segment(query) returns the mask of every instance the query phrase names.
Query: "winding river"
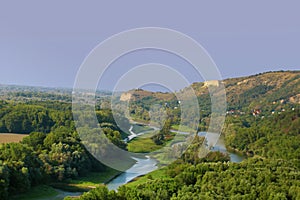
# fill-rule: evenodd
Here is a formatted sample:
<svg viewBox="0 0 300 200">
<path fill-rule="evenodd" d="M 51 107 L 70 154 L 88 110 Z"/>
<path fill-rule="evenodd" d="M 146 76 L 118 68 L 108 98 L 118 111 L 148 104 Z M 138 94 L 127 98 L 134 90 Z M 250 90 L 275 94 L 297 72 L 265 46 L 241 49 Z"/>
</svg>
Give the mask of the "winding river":
<svg viewBox="0 0 300 200">
<path fill-rule="evenodd" d="M 149 157 L 146 158 L 148 159 L 144 159 L 134 158 L 133 159 L 137 160 L 136 164 L 134 165 L 129 169 L 112 180 L 107 184 L 107 187 L 111 190 L 117 190 L 118 187 L 129 182 L 135 178 L 139 176 L 144 175 L 153 171 L 157 169 L 157 161 Z M 212 150 L 214 151 L 218 151 L 226 153 L 228 153 L 230 157 L 230 161 L 236 163 L 240 162 L 246 158 L 242 156 L 235 153 L 229 152 L 227 150 L 225 146 L 224 136 L 221 136 L 218 141 L 214 146 Z M 149 131 L 143 132 L 138 134 L 134 133 L 132 133 L 132 127 L 130 130 L 132 136 L 129 136 L 129 140 L 130 140 Z M 206 134 L 205 132 L 200 132 L 197 134 L 202 135 L 202 136 Z M 182 134 L 188 134 L 184 132 L 183 132 L 173 131 Z"/>
<path fill-rule="evenodd" d="M 157 169 L 157 161 L 149 157 L 146 157 L 146 159 L 136 158 L 132 158 L 137 161 L 134 165 L 123 173 L 113 179 L 109 182 L 107 184 L 108 189 L 111 190 L 117 190 L 120 186 L 125 184 L 131 181 L 135 178 L 139 176 L 144 175 L 153 171 Z M 236 163 L 240 162 L 246 158 L 242 156 L 235 153 L 229 152 L 227 150 L 225 145 L 225 141 L 223 136 L 221 136 L 218 140 L 217 142 L 212 149 L 212 151 L 220 151 L 226 153 L 228 153 L 230 157 L 230 161 Z M 54 199 L 63 199 L 63 197 L 68 196 L 77 196 L 81 194 L 82 193 L 73 193 L 61 191 L 60 190 L 60 194 Z M 127 142 L 134 138 L 146 133 L 150 131 L 146 131 L 138 133 L 137 134 L 132 131 L 132 126 L 129 131 L 130 131 L 131 135 L 125 140 Z M 183 132 L 181 132 L 174 130 L 171 131 L 180 134 L 187 134 L 189 133 Z M 198 135 L 202 136 L 206 136 L 206 132 L 199 132 Z M 157 130 L 157 127 L 150 126 L 155 130 Z"/>
<path fill-rule="evenodd" d="M 157 169 L 157 161 L 148 157 L 145 159 L 133 158 L 137 161 L 135 165 L 134 165 L 129 169 L 112 180 L 107 184 L 108 189 L 111 190 L 115 190 L 120 186 L 126 183 L 127 183 L 137 177 L 151 172 Z"/>
</svg>

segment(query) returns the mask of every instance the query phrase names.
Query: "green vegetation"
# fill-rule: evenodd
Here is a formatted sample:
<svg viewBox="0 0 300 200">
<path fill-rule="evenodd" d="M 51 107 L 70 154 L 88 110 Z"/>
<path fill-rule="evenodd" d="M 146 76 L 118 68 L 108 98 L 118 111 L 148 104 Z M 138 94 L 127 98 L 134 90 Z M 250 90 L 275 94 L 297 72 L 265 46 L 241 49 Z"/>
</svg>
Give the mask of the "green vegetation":
<svg viewBox="0 0 300 200">
<path fill-rule="evenodd" d="M 169 141 L 170 141 L 174 138 L 175 134 L 170 132 L 170 122 L 167 122 L 163 128 L 157 133 L 156 132 L 146 133 L 140 136 L 135 138 L 128 143 L 128 151 L 136 153 L 147 153 L 155 151 L 161 149 L 162 147 L 167 145 Z"/>
<path fill-rule="evenodd" d="M 59 194 L 59 192 L 53 188 L 49 186 L 45 185 L 40 185 L 32 188 L 27 192 L 21 195 L 17 195 L 11 198 L 14 200 L 20 200 L 18 199 L 27 200 L 44 199 L 46 199 L 53 198 Z"/>
<path fill-rule="evenodd" d="M 225 87 L 227 100 L 228 111 L 233 115 L 239 115 L 250 114 L 252 110 L 257 108 L 270 109 L 269 111 L 275 110 L 279 110 L 282 105 L 297 105 L 300 101 L 299 90 L 300 92 L 300 71 L 289 71 L 285 72 L 281 71 L 279 72 L 268 72 L 246 77 L 227 79 L 223 81 Z M 156 93 L 140 90 L 131 91 L 133 100 L 130 103 L 130 113 L 131 117 L 138 121 L 149 122 L 150 118 L 149 113 L 151 105 L 161 105 L 155 114 L 151 115 L 154 121 L 159 123 L 164 121 L 163 116 L 159 113 L 167 113 L 168 117 L 172 122 L 172 125 L 175 129 L 180 124 L 184 127 L 194 127 L 193 118 L 195 115 L 193 107 L 185 107 L 186 110 L 190 109 L 184 117 L 183 121 L 181 121 L 181 106 L 174 95 L 162 93 Z M 206 131 L 208 127 L 211 113 L 211 101 L 208 89 L 204 83 L 193 83 L 191 86 L 194 90 L 199 102 L 200 114 L 201 120 L 198 126 L 199 131 Z M 187 90 L 188 88 L 182 89 Z"/>
<path fill-rule="evenodd" d="M 170 132 L 171 125 L 171 121 L 170 119 L 166 119 L 166 120 L 163 126 L 159 132 L 151 137 L 151 138 L 155 144 L 159 145 L 163 145 L 164 144 L 168 141 L 172 139 L 174 136 L 174 134 Z"/>
<path fill-rule="evenodd" d="M 82 188 L 91 188 L 96 187 L 102 184 L 104 184 L 108 182 L 114 177 L 120 174 L 120 172 L 113 169 L 109 169 L 103 172 L 92 172 L 87 175 L 88 176 L 80 177 L 67 181 L 66 185 L 67 184 L 75 187 Z"/>
<path fill-rule="evenodd" d="M 226 143 L 231 148 L 249 155 L 259 155 L 268 158 L 300 159 L 300 122 L 300 107 L 286 110 L 280 113 L 275 113 L 263 118 L 260 116 L 245 116 L 238 118 L 227 118 L 227 127 L 225 131 Z"/>
<path fill-rule="evenodd" d="M 228 148 L 246 154 L 249 158 L 241 163 L 228 163 L 228 155 L 223 155 L 218 152 L 209 153 L 205 158 L 199 159 L 199 145 L 204 141 L 200 138 L 196 138 L 180 160 L 166 167 L 139 178 L 118 189 L 118 192 L 108 191 L 105 187 L 101 187 L 84 194 L 80 199 L 124 199 L 170 199 L 174 200 L 197 199 L 294 199 L 300 199 L 300 173 L 299 169 L 300 129 L 300 111 L 298 103 L 300 87 L 299 72 L 271 72 L 243 78 L 225 80 L 229 110 L 226 120 L 224 132 Z M 197 96 L 203 100 L 200 104 L 205 105 L 200 114 L 202 119 L 199 123 L 199 130 L 205 131 L 209 122 L 210 113 L 208 108 L 210 103 L 206 96 L 206 88 L 201 84 L 195 84 Z M 179 122 L 175 114 L 179 109 L 166 108 L 173 126 Z M 140 116 L 145 116 L 138 105 L 133 103 L 131 108 L 139 110 L 139 112 L 132 111 L 136 117 Z M 147 98 L 143 95 L 140 101 L 146 98 L 156 103 L 155 98 Z M 147 112 L 147 106 L 143 105 L 144 113 Z M 145 117 L 140 118 L 145 120 Z"/>
<path fill-rule="evenodd" d="M 161 170 L 156 170 L 147 174 L 148 175 L 141 176 L 136 178 L 132 181 L 125 185 L 128 187 L 136 187 L 141 184 L 146 182 L 149 181 L 156 179 L 167 179 L 168 177 L 166 173 L 167 168 L 165 167 L 163 168 L 159 169 Z"/>
<path fill-rule="evenodd" d="M 172 124 L 171 129 L 184 132 L 193 132 L 196 131 L 190 128 L 191 127 L 184 126 L 180 126 L 176 124 L 174 125 L 173 126 Z"/>
<path fill-rule="evenodd" d="M 0 144 L 0 199 L 29 199 L 49 197 L 55 198 L 61 193 L 49 186 L 74 191 L 85 191 L 95 188 L 81 196 L 80 199 L 181 199 L 300 199 L 300 156 L 300 110 L 299 106 L 300 72 L 272 72 L 241 78 L 223 80 L 227 91 L 228 111 L 224 132 L 227 148 L 247 155 L 248 159 L 240 163 L 230 163 L 228 155 L 217 152 L 210 152 L 203 158 L 198 157 L 204 151 L 200 147 L 204 140 L 196 136 L 191 144 L 179 160 L 168 166 L 137 179 L 133 182 L 121 187 L 118 192 L 110 191 L 104 186 L 98 186 L 120 173 L 103 165 L 88 152 L 83 144 L 83 138 L 78 136 L 75 127 L 71 109 L 70 96 L 69 92 L 40 91 L 24 90 L 12 87 L 11 92 L 5 88 L 0 101 L 0 133 L 13 133 L 30 134 L 17 143 Z M 186 131 L 193 125 L 192 119 L 196 111 L 188 107 L 189 111 L 185 119 L 181 121 L 181 106 L 173 94 L 165 93 L 156 93 L 140 90 L 132 91 L 133 95 L 129 106 L 131 117 L 147 123 L 150 119 L 149 111 L 153 112 L 150 118 L 163 127 L 162 130 L 137 137 L 127 144 L 123 140 L 128 136 L 127 129 L 124 133 L 117 125 L 110 109 L 106 109 L 109 99 L 97 97 L 96 116 L 102 129 L 97 128 L 90 130 L 83 126 L 84 139 L 92 139 L 99 142 L 98 137 L 101 130 L 109 140 L 120 148 L 134 152 L 150 152 L 158 150 L 164 146 L 169 147 L 173 145 L 170 141 L 174 136 L 170 131 L 171 127 L 176 129 L 181 123 Z M 196 83 L 192 85 L 199 100 L 200 112 L 199 131 L 206 131 L 211 117 L 210 98 L 207 87 L 202 83 Z M 176 151 L 169 151 L 156 157 L 161 163 L 181 153 L 181 148 Z M 122 126 L 129 130 L 130 125 L 128 120 L 120 113 L 116 113 Z M 133 125 L 134 132 L 141 132 L 151 130 L 147 126 Z M 94 147 L 105 153 L 106 145 L 95 142 Z M 92 116 L 86 116 L 84 123 L 88 124 Z M 161 105 L 154 109 L 153 104 Z M 125 166 L 131 166 L 131 161 Z M 166 116 L 160 114 L 165 112 Z"/>
<path fill-rule="evenodd" d="M 16 133 L 29 133 L 34 131 L 41 132 L 49 132 L 51 128 L 54 124 L 53 120 L 50 117 L 48 110 L 43 107 L 39 106 L 27 105 L 10 105 L 12 106 L 8 106 L 4 109 L 0 109 L 3 111 L 1 113 L 3 117 L 1 118 L 0 129 L 1 132 Z"/>
<path fill-rule="evenodd" d="M 88 185 L 89 181 L 76 182 L 68 181 L 79 179 L 92 173 L 97 176 L 99 182 L 106 181 L 120 172 L 113 171 L 96 160 L 85 148 L 75 129 L 71 109 L 71 105 L 67 103 L 53 101 L 41 102 L 34 101 L 25 103 L 21 103 L 10 101 L 0 101 L 0 130 L 4 132 L 10 132 L 27 133 L 20 143 L 12 143 L 0 144 L 0 199 L 7 199 L 17 194 L 26 193 L 36 186 L 44 184 L 51 185 L 60 188 L 67 188 L 76 190 Z M 126 150 L 126 145 L 122 140 L 122 134 L 126 135 L 118 129 L 110 111 L 105 110 L 97 111 L 97 115 L 100 125 L 103 125 L 103 132 L 113 143 Z M 123 120 L 124 125 L 129 121 Z M 96 184 L 92 178 L 90 182 Z"/>
<path fill-rule="evenodd" d="M 233 163 L 224 163 L 220 162 L 214 163 L 201 163 L 196 165 L 176 162 L 165 169 L 150 173 L 136 182 L 133 182 L 119 188 L 117 193 L 113 191 L 109 191 L 104 187 L 100 187 L 81 196 L 80 199 L 128 199 L 170 199 L 174 200 L 191 199 L 245 199 L 249 200 L 262 199 L 300 199 L 299 164 L 296 160 L 287 161 L 283 160 L 272 160 L 260 158 L 253 158 L 239 164 Z"/>
<path fill-rule="evenodd" d="M 128 151 L 138 153 L 146 153 L 155 151 L 163 147 L 161 146 L 163 145 L 158 145 L 148 136 L 153 136 L 153 133 L 148 133 L 150 134 L 145 134 L 141 137 L 134 138 L 133 140 L 128 143 Z"/>
</svg>

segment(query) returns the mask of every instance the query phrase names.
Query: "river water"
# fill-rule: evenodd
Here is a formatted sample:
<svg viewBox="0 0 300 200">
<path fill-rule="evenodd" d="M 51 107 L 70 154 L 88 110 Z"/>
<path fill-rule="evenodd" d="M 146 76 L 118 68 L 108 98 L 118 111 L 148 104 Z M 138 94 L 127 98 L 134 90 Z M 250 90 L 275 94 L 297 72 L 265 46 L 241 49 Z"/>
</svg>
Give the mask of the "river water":
<svg viewBox="0 0 300 200">
<path fill-rule="evenodd" d="M 231 162 L 238 163 L 244 160 L 245 158 L 245 156 L 243 156 L 237 153 L 233 152 L 229 152 L 226 148 L 225 143 L 225 139 L 223 135 L 219 136 L 219 134 L 213 133 L 199 132 L 198 135 L 201 136 L 206 136 L 207 142 L 209 144 L 211 139 L 212 144 L 214 142 L 212 141 L 217 141 L 216 143 L 211 150 L 214 151 L 219 151 L 224 153 L 228 153 Z"/>
<path fill-rule="evenodd" d="M 132 159 L 135 159 L 137 161 L 135 165 L 134 165 L 129 169 L 115 178 L 107 184 L 108 189 L 111 190 L 115 190 L 120 186 L 126 183 L 127 183 L 137 177 L 151 172 L 157 169 L 157 161 L 148 157 L 146 159 L 134 158 Z"/>
<path fill-rule="evenodd" d="M 111 190 L 117 190 L 120 186 L 125 184 L 131 181 L 135 178 L 139 176 L 144 175 L 153 171 L 157 169 L 157 161 L 149 157 L 144 158 L 146 159 L 136 158 L 132 158 L 138 161 L 130 168 L 123 173 L 118 176 L 110 181 L 107 185 L 108 189 Z M 242 161 L 246 158 L 245 157 L 235 153 L 227 151 L 225 144 L 224 136 L 220 136 L 217 142 L 212 149 L 212 151 L 219 151 L 224 153 L 228 153 L 230 157 L 230 161 L 233 162 L 237 163 Z M 199 132 L 198 135 L 207 137 L 208 143 L 210 142 L 211 138 L 218 136 L 214 133 L 208 134 L 205 132 Z M 66 196 L 77 196 L 81 193 L 65 193 L 67 194 L 62 193 L 61 195 L 60 193 L 62 199 Z M 140 135 L 144 133 L 147 133 L 147 131 L 137 134 L 133 137 L 131 139 Z M 181 134 L 188 134 L 184 132 L 172 131 Z"/>
<path fill-rule="evenodd" d="M 228 152 L 226 148 L 225 143 L 224 136 L 221 136 L 216 144 L 212 150 L 213 151 L 219 151 L 224 153 L 228 153 L 230 158 L 230 161 L 236 163 L 242 162 L 245 158 L 246 157 L 233 152 Z"/>
<path fill-rule="evenodd" d="M 157 169 L 157 161 L 148 157 L 144 158 L 146 159 L 136 158 L 132 158 L 137 161 L 135 165 L 134 165 L 129 169 L 112 180 L 107 184 L 108 189 L 111 190 L 117 190 L 120 186 L 125 184 L 129 182 L 135 178 L 139 176 L 144 175 L 153 171 Z M 230 161 L 236 163 L 240 162 L 246 158 L 242 156 L 235 153 L 229 152 L 227 150 L 225 146 L 225 141 L 223 136 L 221 136 L 216 143 L 213 148 L 212 151 L 218 151 L 226 153 L 228 153 L 230 157 Z M 62 191 L 60 193 L 55 199 L 62 199 L 66 196 L 78 196 L 82 193 L 70 193 Z M 201 136 L 205 136 L 207 134 L 204 132 L 197 133 Z M 184 134 L 186 133 L 181 133 Z"/>
<path fill-rule="evenodd" d="M 138 162 L 126 171 L 118 176 L 107 184 L 107 187 L 111 190 L 115 190 L 120 186 L 127 183 L 137 177 L 151 172 L 157 169 L 157 161 L 148 157 L 147 159 L 143 159 L 133 158 Z M 221 136 L 216 143 L 213 148 L 212 151 L 219 151 L 224 153 L 228 153 L 230 157 L 230 161 L 236 163 L 240 162 L 246 158 L 242 156 L 235 153 L 229 152 L 227 150 L 225 144 L 224 138 L 225 137 Z M 207 132 L 199 132 L 198 134 L 201 136 L 205 136 Z M 185 133 L 178 133 L 181 134 L 187 134 Z M 210 134 L 213 135 L 217 135 L 215 134 Z M 209 137 L 206 138 L 209 140 Z"/>
</svg>

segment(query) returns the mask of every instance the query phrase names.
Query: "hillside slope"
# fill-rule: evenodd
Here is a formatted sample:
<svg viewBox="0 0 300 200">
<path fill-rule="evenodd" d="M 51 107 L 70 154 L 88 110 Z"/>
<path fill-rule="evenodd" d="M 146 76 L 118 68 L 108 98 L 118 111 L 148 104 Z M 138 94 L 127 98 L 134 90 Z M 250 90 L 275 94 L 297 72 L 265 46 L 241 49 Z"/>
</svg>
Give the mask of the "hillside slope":
<svg viewBox="0 0 300 200">
<path fill-rule="evenodd" d="M 224 84 L 226 92 L 228 107 L 228 109 L 241 109 L 247 107 L 251 104 L 254 106 L 262 106 L 268 104 L 274 104 L 279 102 L 283 103 L 300 104 L 300 71 L 279 71 L 277 72 L 268 72 L 250 76 L 244 77 L 226 79 L 219 82 Z M 176 96 L 168 93 L 154 92 L 145 91 L 140 89 L 130 91 L 131 96 L 125 100 L 130 100 L 134 102 L 143 102 L 147 108 L 147 103 L 160 102 L 176 102 Z M 194 90 L 200 101 L 210 100 L 207 84 L 217 85 L 215 81 L 210 81 L 206 82 L 197 82 L 190 85 Z M 128 93 L 124 94 L 128 96 Z"/>
</svg>

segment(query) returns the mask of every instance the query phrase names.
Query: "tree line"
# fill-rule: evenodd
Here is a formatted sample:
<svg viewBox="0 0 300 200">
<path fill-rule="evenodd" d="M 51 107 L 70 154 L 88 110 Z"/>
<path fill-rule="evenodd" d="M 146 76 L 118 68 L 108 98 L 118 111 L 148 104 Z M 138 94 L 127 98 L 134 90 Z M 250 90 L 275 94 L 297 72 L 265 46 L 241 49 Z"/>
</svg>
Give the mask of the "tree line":
<svg viewBox="0 0 300 200">
<path fill-rule="evenodd" d="M 75 129 L 71 108 L 71 104 L 55 101 L 41 102 L 35 101 L 24 103 L 9 101 L 0 101 L 0 132 L 31 133 L 19 143 L 14 143 L 0 144 L 0 199 L 8 199 L 14 195 L 26 192 L 32 187 L 41 184 L 48 184 L 54 182 L 60 182 L 82 176 L 84 176 L 93 171 L 98 172 L 107 170 L 108 168 L 97 160 L 87 151 Z M 108 139 L 121 148 L 126 149 L 126 144 L 122 141 L 125 134 L 118 129 L 113 117 L 111 111 L 107 110 L 96 111 L 100 126 L 102 124 L 102 130 L 95 131 L 102 131 L 106 135 Z M 125 124 L 127 120 L 123 120 Z"/>
</svg>

